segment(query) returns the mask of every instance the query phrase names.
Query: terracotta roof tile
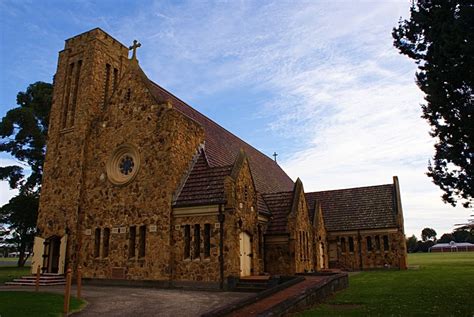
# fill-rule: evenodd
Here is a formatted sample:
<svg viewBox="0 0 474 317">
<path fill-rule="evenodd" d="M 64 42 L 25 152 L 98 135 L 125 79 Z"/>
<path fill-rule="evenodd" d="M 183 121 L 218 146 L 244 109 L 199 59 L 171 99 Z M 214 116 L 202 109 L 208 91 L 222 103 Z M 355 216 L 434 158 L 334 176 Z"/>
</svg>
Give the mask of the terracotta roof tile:
<svg viewBox="0 0 474 317">
<path fill-rule="evenodd" d="M 171 101 L 173 107 L 188 117 L 194 120 L 204 128 L 205 134 L 205 150 L 209 163 L 210 167 L 225 166 L 233 164 L 240 150 L 243 149 L 249 158 L 250 166 L 257 190 L 262 193 L 269 193 L 292 190 L 294 184 L 290 178 L 281 168 L 276 162 L 239 138 L 213 121 L 197 111 L 175 96 L 150 80 L 150 90 L 157 100 Z"/>
<path fill-rule="evenodd" d="M 209 167 L 203 153 L 202 152 L 198 159 L 194 165 L 177 199 L 175 203 L 175 207 L 181 207 L 193 205 L 206 205 L 224 203 L 225 201 L 224 188 L 224 178 L 231 174 L 232 166 Z"/>
<path fill-rule="evenodd" d="M 286 233 L 287 231 L 288 215 L 290 211 L 293 197 L 293 191 L 289 192 L 283 192 L 267 194 L 264 194 L 263 197 L 269 209 L 272 214 L 272 218 L 267 229 L 266 234 Z"/>
<path fill-rule="evenodd" d="M 383 185 L 335 190 L 306 193 L 305 196 L 311 213 L 314 213 L 315 208 L 315 204 L 320 202 L 327 231 L 338 231 L 381 228 L 397 227 L 395 200 L 395 192 L 392 184 L 387 185 Z"/>
</svg>

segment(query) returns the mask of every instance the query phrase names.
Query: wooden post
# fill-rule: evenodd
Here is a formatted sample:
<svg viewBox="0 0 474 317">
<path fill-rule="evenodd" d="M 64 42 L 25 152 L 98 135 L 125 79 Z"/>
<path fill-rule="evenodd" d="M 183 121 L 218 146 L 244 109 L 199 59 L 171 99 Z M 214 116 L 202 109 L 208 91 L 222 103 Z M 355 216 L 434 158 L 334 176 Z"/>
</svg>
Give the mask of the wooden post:
<svg viewBox="0 0 474 317">
<path fill-rule="evenodd" d="M 37 293 L 39 290 L 40 273 L 40 265 L 38 265 L 37 268 L 36 274 L 35 289 Z"/>
<path fill-rule="evenodd" d="M 81 299 L 81 295 L 82 279 L 81 267 L 79 264 L 77 271 L 77 286 L 76 284 L 77 290 L 77 298 L 80 299 Z"/>
<path fill-rule="evenodd" d="M 71 273 L 72 272 L 71 268 L 69 268 L 67 269 L 66 280 L 65 292 L 64 303 L 64 314 L 67 315 L 69 311 L 70 298 L 71 284 L 71 278 L 72 280 Z"/>
</svg>

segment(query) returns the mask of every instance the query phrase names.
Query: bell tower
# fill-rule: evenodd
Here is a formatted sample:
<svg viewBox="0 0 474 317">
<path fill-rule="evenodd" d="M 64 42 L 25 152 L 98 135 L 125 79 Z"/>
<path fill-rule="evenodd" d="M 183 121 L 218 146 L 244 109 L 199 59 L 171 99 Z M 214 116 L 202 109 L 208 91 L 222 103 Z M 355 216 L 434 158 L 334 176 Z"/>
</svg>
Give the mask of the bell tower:
<svg viewBox="0 0 474 317">
<path fill-rule="evenodd" d="M 91 127 L 103 113 L 106 103 L 112 94 L 128 62 L 128 48 L 100 29 L 96 28 L 66 40 L 64 50 L 60 51 L 57 69 L 54 79 L 54 90 L 49 127 L 46 157 L 44 167 L 37 227 L 39 231 L 35 244 L 35 251 L 40 250 L 43 243 L 42 259 L 37 258 L 32 266 L 35 271 L 38 264 L 42 266 L 43 272 L 51 272 L 51 267 L 58 267 L 61 274 L 70 261 L 74 265 L 82 234 L 79 230 L 82 216 L 81 207 L 82 178 L 85 166 L 84 155 L 87 148 Z M 61 246 L 55 246 L 56 251 L 52 250 L 48 240 L 61 238 Z M 59 252 L 56 260 L 51 257 Z"/>
</svg>

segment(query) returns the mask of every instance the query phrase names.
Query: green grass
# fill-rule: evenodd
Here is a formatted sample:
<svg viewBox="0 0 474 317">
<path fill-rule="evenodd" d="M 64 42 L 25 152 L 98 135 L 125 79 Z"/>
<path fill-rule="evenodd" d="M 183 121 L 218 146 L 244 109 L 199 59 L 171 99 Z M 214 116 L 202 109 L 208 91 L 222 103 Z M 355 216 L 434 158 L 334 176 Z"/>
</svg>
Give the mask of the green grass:
<svg viewBox="0 0 474 317">
<path fill-rule="evenodd" d="M 61 316 L 62 314 L 64 302 L 64 295 L 58 294 L 37 292 L 15 291 L 0 291 L 0 317 L 7 317 L 11 316 L 18 317 L 26 316 L 43 317 L 54 317 Z M 71 297 L 70 307 L 70 311 L 78 311 L 84 303 L 84 301 L 76 299 L 75 297 Z"/>
<path fill-rule="evenodd" d="M 31 269 L 28 265 L 28 267 L 19 268 L 14 266 L 3 266 L 5 267 L 0 267 L 0 284 L 2 284 L 8 281 L 12 281 L 13 279 L 18 278 L 25 275 L 30 275 L 31 273 Z"/>
<path fill-rule="evenodd" d="M 41 292 L 13 291 L 0 291 L 0 317 L 15 316 L 33 316 L 37 317 L 50 316 L 60 316 L 63 310 L 64 300 L 64 296 L 60 294 L 47 293 Z M 30 267 L 19 268 L 11 266 L 10 267 L 0 267 L 0 283 L 2 284 L 7 281 L 10 281 L 21 276 L 30 274 Z M 80 309 L 84 303 L 84 301 L 71 297 L 70 311 L 75 311 Z"/>
<path fill-rule="evenodd" d="M 474 251 L 464 253 L 437 253 L 409 254 L 408 259 L 410 269 L 405 271 L 382 271 L 364 272 L 351 276 L 349 282 L 349 288 L 336 294 L 324 303 L 302 313 L 298 316 L 470 316 L 474 316 Z"/>
</svg>

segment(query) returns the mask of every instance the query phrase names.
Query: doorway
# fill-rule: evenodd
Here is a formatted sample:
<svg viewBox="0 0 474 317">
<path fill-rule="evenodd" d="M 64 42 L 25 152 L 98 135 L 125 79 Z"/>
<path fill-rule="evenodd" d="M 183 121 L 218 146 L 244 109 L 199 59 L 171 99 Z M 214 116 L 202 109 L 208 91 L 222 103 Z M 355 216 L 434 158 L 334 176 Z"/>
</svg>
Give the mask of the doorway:
<svg viewBox="0 0 474 317">
<path fill-rule="evenodd" d="M 60 255 L 61 239 L 57 236 L 52 236 L 44 241 L 44 245 L 43 264 L 42 269 L 43 273 L 59 273 L 59 263 Z"/>
<path fill-rule="evenodd" d="M 244 232 L 241 232 L 239 237 L 240 243 L 240 276 L 250 276 L 251 274 L 251 256 L 252 251 L 251 244 L 251 237 L 248 233 Z"/>
</svg>

